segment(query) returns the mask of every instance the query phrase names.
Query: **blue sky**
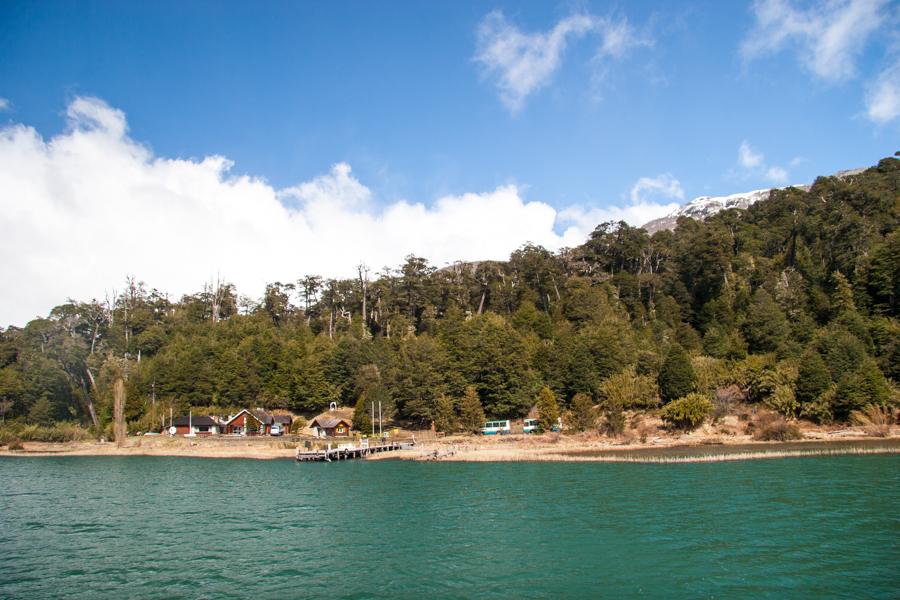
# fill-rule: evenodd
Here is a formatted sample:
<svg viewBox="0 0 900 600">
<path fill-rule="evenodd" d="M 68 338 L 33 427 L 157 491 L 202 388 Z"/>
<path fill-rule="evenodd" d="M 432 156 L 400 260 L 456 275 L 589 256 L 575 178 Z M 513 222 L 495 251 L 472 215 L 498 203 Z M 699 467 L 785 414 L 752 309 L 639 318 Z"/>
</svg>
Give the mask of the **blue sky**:
<svg viewBox="0 0 900 600">
<path fill-rule="evenodd" d="M 329 2 L 325 3 L 135 2 L 3 2 L 0 7 L 0 121 L 10 157 L 30 143 L 43 168 L 28 181 L 0 172 L 3 205 L 32 203 L 60 216 L 59 198 L 36 200 L 42 189 L 66 189 L 75 197 L 99 196 L 72 179 L 53 152 L 79 132 L 96 142 L 79 156 L 105 178 L 124 153 L 148 169 L 159 161 L 183 162 L 200 174 L 206 158 L 218 155 L 232 161 L 214 175 L 225 186 L 242 174 L 270 186 L 269 195 L 291 210 L 308 211 L 312 196 L 383 226 L 392 208 L 421 205 L 397 231 L 416 227 L 416 214 L 466 230 L 466 220 L 449 218 L 437 206 L 442 200 L 484 202 L 514 223 L 551 207 L 549 231 L 510 227 L 496 248 L 465 237 L 443 241 L 434 261 L 501 255 L 527 239 L 558 247 L 584 236 L 598 220 L 622 217 L 637 224 L 691 198 L 809 181 L 817 175 L 870 164 L 897 150 L 900 128 L 900 5 L 886 0 L 770 1 L 754 2 Z M 42 309 L 59 290 L 48 285 L 42 298 L 2 297 L 0 322 Z M 155 285 L 180 289 L 234 264 L 222 259 L 184 270 L 182 281 L 158 273 Z M 303 262 L 309 247 L 278 248 L 296 257 L 278 269 L 344 272 L 356 263 L 342 254 L 340 263 Z M 35 269 L 65 268 L 57 255 L 49 254 L 24 271 L 5 275 L 33 278 Z M 381 249 L 372 260 L 393 260 L 408 250 L 429 256 L 429 249 L 400 246 Z M 84 211 L 68 217 L 89 221 L 111 206 L 71 201 Z M 75 291 L 93 296 L 114 285 L 95 280 Z M 20 212 L 0 227 L 28 230 Z M 245 198 L 229 209 L 256 220 Z M 104 187 L 134 190 L 135 181 L 109 180 Z M 128 263 L 116 265 L 102 277 L 122 279 Z M 514 195 L 511 206 L 494 196 L 504 190 Z M 86 248 L 88 263 L 103 263 Z M 128 214 L 140 215 L 141 206 L 127 206 Z M 246 276 L 246 288 L 261 282 Z M 366 256 L 365 243 L 354 254 Z"/>
</svg>

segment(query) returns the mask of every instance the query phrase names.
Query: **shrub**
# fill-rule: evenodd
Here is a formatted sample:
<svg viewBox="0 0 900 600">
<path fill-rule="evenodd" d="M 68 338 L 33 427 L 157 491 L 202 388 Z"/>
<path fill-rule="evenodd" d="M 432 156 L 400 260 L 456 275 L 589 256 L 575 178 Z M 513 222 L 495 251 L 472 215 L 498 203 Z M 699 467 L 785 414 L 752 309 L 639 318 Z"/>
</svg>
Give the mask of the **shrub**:
<svg viewBox="0 0 900 600">
<path fill-rule="evenodd" d="M 707 356 L 694 357 L 691 361 L 692 366 L 696 379 L 696 388 L 699 392 L 711 394 L 717 389 L 728 385 L 734 382 L 734 378 L 730 369 L 725 361 Z"/>
<path fill-rule="evenodd" d="M 621 435 L 625 430 L 626 418 L 621 405 L 615 402 L 607 402 L 603 407 L 604 420 L 603 429 L 608 435 L 615 436 Z"/>
<path fill-rule="evenodd" d="M 836 394 L 837 385 L 833 385 L 821 394 L 815 402 L 802 405 L 800 412 L 801 417 L 808 418 L 816 422 L 824 424 L 831 424 L 834 420 L 834 413 L 832 407 Z"/>
<path fill-rule="evenodd" d="M 7 423 L 0 431 L 0 443 L 8 443 L 15 441 L 60 442 L 79 441 L 92 438 L 90 432 L 77 424 L 66 422 L 59 422 L 49 426 L 33 425 L 24 425 L 20 423 Z"/>
<path fill-rule="evenodd" d="M 691 393 L 665 405 L 660 413 L 660 417 L 673 427 L 688 430 L 698 427 L 709 415 L 712 410 L 712 404 L 705 395 L 698 393 Z"/>
<path fill-rule="evenodd" d="M 891 410 L 875 404 L 870 404 L 862 410 L 856 410 L 851 413 L 851 421 L 856 424 L 862 426 L 868 435 L 878 437 L 887 437 L 890 433 L 893 417 Z"/>
<path fill-rule="evenodd" d="M 604 380 L 600 385 L 598 391 L 604 404 L 617 404 L 621 409 L 648 408 L 658 406 L 659 402 L 657 384 L 655 378 L 647 375 L 638 375 L 634 368 L 629 368 Z"/>
<path fill-rule="evenodd" d="M 714 422 L 733 412 L 738 404 L 746 400 L 746 396 L 740 388 L 734 384 L 729 385 L 729 386 L 716 390 L 713 399 L 713 410 L 710 416 Z"/>
<path fill-rule="evenodd" d="M 889 385 L 874 360 L 869 359 L 864 361 L 857 369 L 847 374 L 838 382 L 833 402 L 831 407 L 836 419 L 843 421 L 848 419 L 853 411 L 862 409 L 869 404 L 887 405 L 891 398 L 891 390 Z"/>
<path fill-rule="evenodd" d="M 793 388 L 789 385 L 783 384 L 777 384 L 773 391 L 765 400 L 766 405 L 783 415 L 790 417 L 795 417 L 799 411 L 801 405 L 797 402 Z"/>
<path fill-rule="evenodd" d="M 17 439 L 10 441 L 8 445 L 8 450 L 14 451 L 17 450 L 23 450 L 24 448 L 21 441 Z"/>
<path fill-rule="evenodd" d="M 771 416 L 760 419 L 753 438 L 762 441 L 787 441 L 799 439 L 803 437 L 799 428 L 796 424 L 787 422 L 785 419 L 779 416 Z"/>
</svg>

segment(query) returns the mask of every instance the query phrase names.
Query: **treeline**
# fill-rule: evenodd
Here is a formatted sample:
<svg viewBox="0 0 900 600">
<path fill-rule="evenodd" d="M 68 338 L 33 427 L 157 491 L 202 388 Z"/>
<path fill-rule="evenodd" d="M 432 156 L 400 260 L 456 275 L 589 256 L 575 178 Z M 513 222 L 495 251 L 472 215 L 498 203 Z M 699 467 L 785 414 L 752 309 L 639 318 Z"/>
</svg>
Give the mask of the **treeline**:
<svg viewBox="0 0 900 600">
<path fill-rule="evenodd" d="M 897 226 L 900 197 L 900 160 L 888 157 L 866 172 L 846 178 L 819 178 L 809 190 L 785 189 L 745 211 L 729 210 L 702 222 L 681 218 L 676 230 L 649 234 L 624 223 L 600 224 L 583 246 L 554 253 L 533 244 L 518 249 L 504 262 L 461 263 L 439 269 L 412 255 L 400 267 L 373 274 L 363 265 L 354 279 L 338 280 L 311 276 L 268 285 L 262 298 L 239 297 L 231 284 L 212 281 L 199 293 L 174 300 L 134 279 L 109 301 L 65 302 L 43 318 L 0 332 L 0 410 L 5 418 L 37 424 L 74 420 L 101 430 L 111 421 L 113 380 L 126 378 L 126 416 L 135 429 L 159 428 L 160 416 L 170 411 L 227 412 L 229 407 L 250 405 L 313 413 L 334 401 L 347 405 L 378 400 L 392 420 L 422 426 L 451 409 L 458 413 L 471 387 L 488 417 L 522 417 L 535 403 L 540 389 L 549 387 L 565 411 L 576 396 L 613 409 L 654 408 L 688 394 L 710 395 L 732 385 L 747 401 L 763 403 L 787 415 L 824 422 L 847 419 L 850 412 L 870 404 L 895 405 L 900 374 L 900 237 Z"/>
</svg>

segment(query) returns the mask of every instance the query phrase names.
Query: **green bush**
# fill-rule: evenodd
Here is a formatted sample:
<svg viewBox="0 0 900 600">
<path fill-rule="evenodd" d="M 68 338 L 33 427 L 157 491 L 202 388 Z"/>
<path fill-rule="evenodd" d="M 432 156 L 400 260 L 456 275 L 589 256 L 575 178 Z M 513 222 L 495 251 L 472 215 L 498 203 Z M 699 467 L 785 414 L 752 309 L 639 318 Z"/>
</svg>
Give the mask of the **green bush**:
<svg viewBox="0 0 900 600">
<path fill-rule="evenodd" d="M 714 393 L 717 389 L 722 388 L 734 383 L 734 379 L 733 371 L 725 361 L 707 356 L 698 356 L 691 359 L 692 367 L 696 377 L 696 390 L 700 392 L 710 394 Z"/>
<path fill-rule="evenodd" d="M 689 357 L 683 348 L 677 344 L 673 344 L 667 354 L 658 377 L 658 383 L 661 397 L 664 403 L 669 402 L 693 392 L 695 388 L 696 378 Z"/>
<path fill-rule="evenodd" d="M 601 383 L 598 389 L 599 395 L 604 405 L 617 405 L 622 409 L 646 408 L 655 407 L 659 405 L 658 388 L 655 378 L 647 375 L 637 375 L 635 368 L 629 368 L 617 374 L 610 376 Z"/>
<path fill-rule="evenodd" d="M 708 417 L 712 410 L 712 403 L 705 395 L 698 393 L 691 393 L 671 402 L 664 406 L 660 413 L 660 417 L 673 427 L 688 430 L 698 427 Z"/>
<path fill-rule="evenodd" d="M 63 442 L 87 440 L 93 437 L 88 430 L 75 423 L 59 422 L 49 426 L 33 425 L 25 425 L 18 422 L 6 423 L 0 430 L 0 444 L 8 444 L 15 440 L 43 442 Z"/>
</svg>

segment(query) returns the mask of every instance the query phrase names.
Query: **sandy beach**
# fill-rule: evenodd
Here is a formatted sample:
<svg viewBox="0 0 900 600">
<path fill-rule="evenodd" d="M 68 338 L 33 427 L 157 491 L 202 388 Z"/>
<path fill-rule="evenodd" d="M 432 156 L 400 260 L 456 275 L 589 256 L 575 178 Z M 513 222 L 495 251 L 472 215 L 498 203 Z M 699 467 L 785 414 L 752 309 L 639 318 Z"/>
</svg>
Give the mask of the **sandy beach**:
<svg viewBox="0 0 900 600">
<path fill-rule="evenodd" d="M 888 437 L 871 437 L 859 428 L 804 431 L 804 439 L 786 442 L 760 442 L 747 435 L 722 436 L 705 430 L 683 435 L 661 435 L 641 441 L 611 438 L 590 433 L 571 435 L 558 434 L 489 436 L 462 435 L 435 437 L 420 431 L 413 449 L 369 456 L 366 460 L 456 461 L 479 462 L 542 461 L 577 462 L 688 462 L 749 459 L 834 454 L 900 453 L 900 432 L 895 428 Z M 301 439 L 261 437 L 226 437 L 188 438 L 180 436 L 132 436 L 119 448 L 115 443 L 91 441 L 59 443 L 25 442 L 19 451 L 0 446 L 0 456 L 58 457 L 63 456 L 161 456 L 202 458 L 293 459 L 297 449 L 308 440 Z M 334 440 L 335 445 L 347 440 Z"/>
</svg>

